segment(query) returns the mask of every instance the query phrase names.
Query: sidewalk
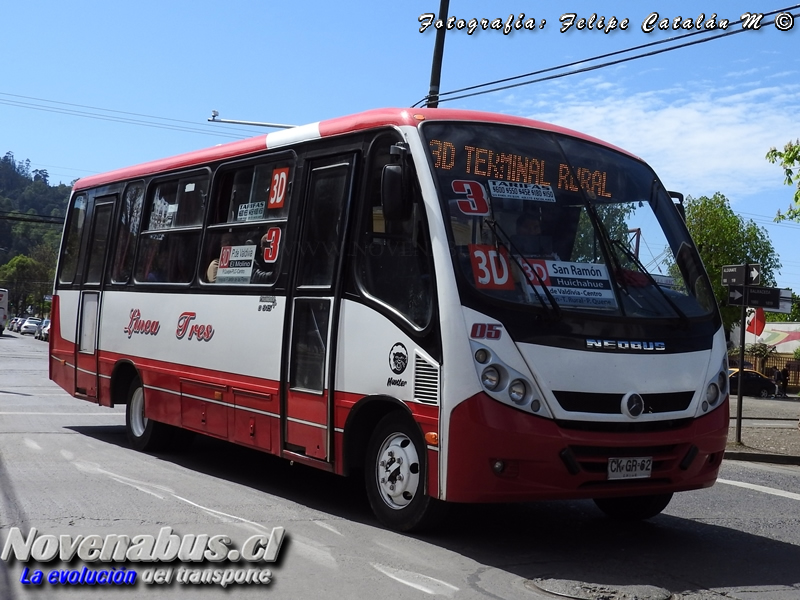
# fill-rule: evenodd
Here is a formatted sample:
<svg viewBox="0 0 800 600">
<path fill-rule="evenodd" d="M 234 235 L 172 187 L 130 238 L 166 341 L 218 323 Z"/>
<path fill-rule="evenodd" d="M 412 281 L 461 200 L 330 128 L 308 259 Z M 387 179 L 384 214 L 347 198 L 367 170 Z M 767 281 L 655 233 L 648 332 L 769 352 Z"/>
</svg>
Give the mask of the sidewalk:
<svg viewBox="0 0 800 600">
<path fill-rule="evenodd" d="M 731 417 L 728 441 L 724 458 L 730 460 L 743 460 L 757 462 L 766 462 L 778 464 L 800 465 L 800 430 L 797 423 L 800 418 L 800 398 L 795 394 L 790 394 L 790 398 L 772 398 L 764 399 L 752 397 L 743 397 L 741 443 L 736 442 L 737 397 L 731 397 Z"/>
</svg>

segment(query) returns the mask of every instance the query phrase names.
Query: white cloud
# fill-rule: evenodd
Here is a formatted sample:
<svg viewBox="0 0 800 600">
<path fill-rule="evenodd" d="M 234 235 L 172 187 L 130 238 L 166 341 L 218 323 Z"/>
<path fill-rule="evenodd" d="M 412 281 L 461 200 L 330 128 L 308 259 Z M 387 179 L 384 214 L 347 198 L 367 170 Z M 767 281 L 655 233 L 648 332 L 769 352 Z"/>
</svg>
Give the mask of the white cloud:
<svg viewBox="0 0 800 600">
<path fill-rule="evenodd" d="M 721 87 L 709 82 L 695 81 L 656 91 L 630 92 L 621 85 L 599 77 L 594 77 L 579 84 L 556 82 L 534 98 L 524 101 L 518 96 L 506 96 L 503 103 L 516 113 L 571 128 L 607 141 L 640 156 L 653 166 L 667 187 L 697 196 L 720 191 L 730 197 L 746 197 L 781 188 L 782 182 L 778 167 L 765 161 L 765 154 L 771 146 L 780 147 L 798 135 L 797 115 L 800 108 L 800 84 L 764 85 L 750 79 Z"/>
</svg>

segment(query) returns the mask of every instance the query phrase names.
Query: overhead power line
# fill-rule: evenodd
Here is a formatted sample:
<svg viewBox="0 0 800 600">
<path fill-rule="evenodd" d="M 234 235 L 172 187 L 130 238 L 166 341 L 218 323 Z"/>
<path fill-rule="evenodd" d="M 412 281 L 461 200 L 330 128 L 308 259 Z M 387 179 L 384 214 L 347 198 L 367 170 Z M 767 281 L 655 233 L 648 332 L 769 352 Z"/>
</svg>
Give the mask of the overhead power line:
<svg viewBox="0 0 800 600">
<path fill-rule="evenodd" d="M 41 215 L 31 215 L 19 213 L 15 213 L 4 211 L 0 211 L 0 220 L 17 221 L 43 224 L 62 225 L 64 221 L 64 219 L 60 217 L 56 217 Z"/>
<path fill-rule="evenodd" d="M 611 66 L 719 39 L 750 30 L 744 28 L 717 34 L 717 30 L 701 30 L 616 51 L 515 76 L 495 80 L 445 92 L 439 92 L 438 99 L 440 103 L 462 99 L 523 86 L 592 71 Z M 573 70 L 525 81 L 518 80 L 566 69 L 570 67 L 616 56 L 671 42 L 680 42 L 669 47 Z M 763 16 L 771 16 L 800 8 L 799 4 L 793 6 L 764 13 Z M 411 106 L 416 107 L 426 102 L 430 98 L 427 96 Z M 705 38 L 682 42 L 683 40 L 704 34 Z M 744 23 L 745 18 L 728 24 L 732 26 Z M 775 19 L 760 24 L 763 26 L 775 23 Z M 507 83 L 515 80 L 518 83 Z"/>
<path fill-rule="evenodd" d="M 0 104 L 19 107 L 29 109 L 94 119 L 184 132 L 226 137 L 234 139 L 241 139 L 250 135 L 256 135 L 263 132 L 231 127 L 224 127 L 231 133 L 220 132 L 221 128 L 213 127 L 199 126 L 196 122 L 123 111 L 46 99 L 26 96 L 4 92 L 0 92 Z"/>
</svg>

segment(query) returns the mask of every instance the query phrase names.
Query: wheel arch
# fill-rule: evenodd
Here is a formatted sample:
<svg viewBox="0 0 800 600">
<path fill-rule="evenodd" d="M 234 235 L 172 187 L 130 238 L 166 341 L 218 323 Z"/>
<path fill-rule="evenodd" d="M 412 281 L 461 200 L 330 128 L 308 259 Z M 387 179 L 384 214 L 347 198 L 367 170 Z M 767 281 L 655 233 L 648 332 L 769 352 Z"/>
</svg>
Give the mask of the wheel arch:
<svg viewBox="0 0 800 600">
<path fill-rule="evenodd" d="M 112 407 L 118 404 L 127 404 L 128 400 L 128 394 L 130 387 L 132 381 L 138 378 L 141 382 L 141 377 L 137 368 L 130 360 L 121 360 L 116 363 L 112 372 L 110 390 Z"/>
<path fill-rule="evenodd" d="M 400 412 L 418 427 L 411 411 L 405 403 L 391 396 L 377 395 L 364 397 L 353 406 L 346 420 L 343 435 L 344 442 L 343 449 L 343 474 L 347 476 L 362 470 L 364 459 L 371 435 L 380 420 L 392 412 Z"/>
</svg>

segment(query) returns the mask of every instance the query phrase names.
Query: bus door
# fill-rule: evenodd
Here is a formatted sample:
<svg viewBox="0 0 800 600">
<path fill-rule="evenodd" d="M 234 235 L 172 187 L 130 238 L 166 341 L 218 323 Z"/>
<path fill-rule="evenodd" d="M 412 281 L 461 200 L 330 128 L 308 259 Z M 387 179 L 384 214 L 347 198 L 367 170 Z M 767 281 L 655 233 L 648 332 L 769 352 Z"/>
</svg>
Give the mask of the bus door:
<svg viewBox="0 0 800 600">
<path fill-rule="evenodd" d="M 333 430 L 334 352 L 332 348 L 337 338 L 338 304 L 341 288 L 340 281 L 347 215 L 352 189 L 355 155 L 347 154 L 324 160 L 316 160 L 309 163 L 301 226 L 292 289 L 291 308 L 287 322 L 289 352 L 283 364 L 282 380 L 285 392 L 285 410 L 282 410 L 284 450 L 325 461 L 332 461 L 331 447 Z"/>
<path fill-rule="evenodd" d="M 77 342 L 75 346 L 76 382 L 76 393 L 91 398 L 98 399 L 98 363 L 97 350 L 99 335 L 98 327 L 101 304 L 104 267 L 110 227 L 112 219 L 116 196 L 105 196 L 90 201 L 89 211 L 91 222 L 88 241 L 85 251 L 85 264 L 82 275 L 82 283 L 79 304 L 77 330 Z"/>
</svg>

